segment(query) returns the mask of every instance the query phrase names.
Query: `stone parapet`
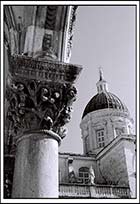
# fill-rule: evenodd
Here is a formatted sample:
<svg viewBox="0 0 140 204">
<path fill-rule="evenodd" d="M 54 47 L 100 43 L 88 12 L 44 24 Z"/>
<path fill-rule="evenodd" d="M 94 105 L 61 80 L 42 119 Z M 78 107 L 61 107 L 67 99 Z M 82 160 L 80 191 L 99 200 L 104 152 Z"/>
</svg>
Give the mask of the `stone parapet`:
<svg viewBox="0 0 140 204">
<path fill-rule="evenodd" d="M 76 185 L 68 184 L 60 184 L 59 187 L 59 194 L 60 198 L 130 198 L 130 191 L 128 187 L 114 186 L 108 185 L 84 185 L 74 184 Z"/>
</svg>

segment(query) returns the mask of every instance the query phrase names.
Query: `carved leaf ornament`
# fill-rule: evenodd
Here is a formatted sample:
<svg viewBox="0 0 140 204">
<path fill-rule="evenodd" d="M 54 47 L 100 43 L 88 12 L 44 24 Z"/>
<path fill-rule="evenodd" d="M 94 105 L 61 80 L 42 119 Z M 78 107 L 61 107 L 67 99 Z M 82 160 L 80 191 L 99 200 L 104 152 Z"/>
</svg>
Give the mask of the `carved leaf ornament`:
<svg viewBox="0 0 140 204">
<path fill-rule="evenodd" d="M 32 78 L 32 72 L 35 69 L 27 69 L 28 74 L 23 76 L 20 73 L 26 69 L 26 64 L 24 60 L 25 57 L 17 57 L 13 58 L 12 65 L 12 70 L 11 74 L 9 74 L 7 82 L 7 86 L 6 95 L 9 105 L 7 114 L 7 118 L 9 121 L 9 126 L 12 132 L 12 136 L 16 136 L 20 134 L 24 134 L 24 132 L 34 130 L 45 130 L 45 129 L 49 130 L 51 129 L 57 133 L 62 137 L 64 137 L 67 131 L 64 127 L 65 124 L 68 123 L 71 118 L 72 107 L 72 103 L 76 100 L 77 91 L 73 84 L 72 79 L 74 82 L 75 78 L 72 76 L 70 78 L 69 73 L 71 76 L 74 69 L 74 66 L 72 70 L 64 70 L 62 65 L 59 64 L 59 70 L 58 75 L 64 74 L 64 80 L 57 79 L 54 77 L 55 71 L 50 69 L 50 73 L 49 79 L 45 80 L 40 80 L 40 75 L 39 77 L 36 73 L 36 77 Z M 80 71 L 79 66 L 73 75 L 77 75 Z M 57 62 L 54 66 L 57 73 L 58 66 Z M 23 63 L 17 63 L 17 60 L 21 60 L 22 58 Z M 41 72 L 46 71 L 43 66 Z M 15 59 L 15 64 L 13 63 Z"/>
</svg>

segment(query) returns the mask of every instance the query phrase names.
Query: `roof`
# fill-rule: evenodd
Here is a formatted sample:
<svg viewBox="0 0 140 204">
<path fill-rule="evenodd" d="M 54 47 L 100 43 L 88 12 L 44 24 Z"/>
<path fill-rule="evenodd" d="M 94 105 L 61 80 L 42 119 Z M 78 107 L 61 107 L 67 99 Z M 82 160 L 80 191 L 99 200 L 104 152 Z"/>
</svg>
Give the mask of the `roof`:
<svg viewBox="0 0 140 204">
<path fill-rule="evenodd" d="M 109 108 L 116 109 L 124 112 L 128 112 L 129 114 L 129 112 L 125 104 L 123 103 L 122 102 L 117 96 L 109 92 L 105 91 L 106 92 L 102 92 L 97 94 L 91 98 L 91 99 L 85 108 L 84 112 L 83 113 L 82 118 L 83 118 L 89 113 L 97 110 Z"/>
</svg>

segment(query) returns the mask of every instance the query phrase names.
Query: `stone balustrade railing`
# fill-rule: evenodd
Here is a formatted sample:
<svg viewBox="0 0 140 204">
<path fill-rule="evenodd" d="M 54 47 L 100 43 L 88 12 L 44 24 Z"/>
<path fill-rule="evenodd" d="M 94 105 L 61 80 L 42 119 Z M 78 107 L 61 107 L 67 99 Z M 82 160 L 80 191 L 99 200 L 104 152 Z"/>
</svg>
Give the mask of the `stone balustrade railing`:
<svg viewBox="0 0 140 204">
<path fill-rule="evenodd" d="M 70 197 L 73 198 L 83 198 L 81 197 L 88 198 L 130 198 L 130 192 L 129 188 L 125 187 L 114 186 L 104 185 L 92 185 L 74 184 L 60 184 L 59 187 L 59 197 L 62 198 Z"/>
<path fill-rule="evenodd" d="M 62 197 L 90 197 L 90 193 L 89 186 L 84 185 L 80 185 L 66 184 L 60 184 L 59 187 L 59 196 Z"/>
</svg>

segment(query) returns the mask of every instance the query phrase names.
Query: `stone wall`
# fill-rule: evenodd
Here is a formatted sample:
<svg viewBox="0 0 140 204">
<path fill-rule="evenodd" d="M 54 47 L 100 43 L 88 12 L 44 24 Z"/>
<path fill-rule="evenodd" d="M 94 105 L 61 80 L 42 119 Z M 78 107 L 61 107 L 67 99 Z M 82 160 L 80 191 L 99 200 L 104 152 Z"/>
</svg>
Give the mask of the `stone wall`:
<svg viewBox="0 0 140 204">
<path fill-rule="evenodd" d="M 131 196 L 134 197 L 136 196 L 136 148 L 135 150 L 136 146 L 135 143 L 130 140 L 128 140 L 124 142 L 124 149 L 126 160 L 127 170 L 128 176 L 128 180 L 131 192 Z"/>
<path fill-rule="evenodd" d="M 133 148 L 134 150 L 134 146 L 132 138 L 128 136 L 123 136 L 125 137 L 118 137 L 102 151 L 97 155 L 98 163 L 98 171 L 102 173 L 101 174 L 107 184 L 112 184 L 124 186 L 129 186 L 129 175 L 128 168 L 130 172 L 131 170 L 132 172 L 132 165 L 130 165 L 130 154 L 134 153 Z M 128 145 L 129 143 L 129 147 Z"/>
</svg>

